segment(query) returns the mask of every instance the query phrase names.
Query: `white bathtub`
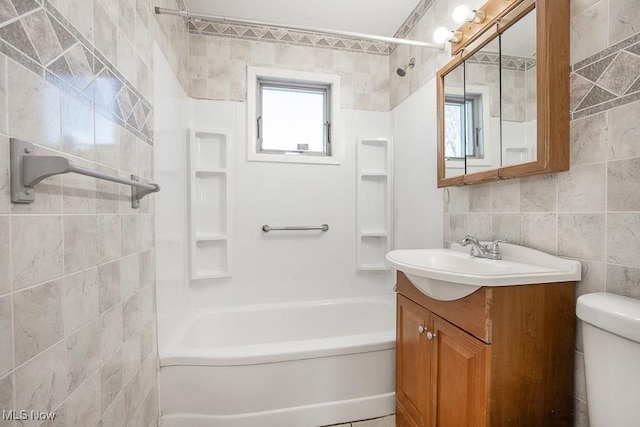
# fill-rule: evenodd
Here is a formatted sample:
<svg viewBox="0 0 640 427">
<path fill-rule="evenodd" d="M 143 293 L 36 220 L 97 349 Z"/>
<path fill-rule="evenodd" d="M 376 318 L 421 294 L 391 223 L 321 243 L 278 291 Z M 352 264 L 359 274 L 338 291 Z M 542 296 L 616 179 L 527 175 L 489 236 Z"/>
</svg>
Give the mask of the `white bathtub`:
<svg viewBox="0 0 640 427">
<path fill-rule="evenodd" d="M 160 353 L 160 396 L 163 427 L 313 427 L 394 414 L 395 336 L 395 301 L 393 296 L 376 298 L 345 299 L 328 301 L 245 306 L 195 312 L 181 324 L 173 340 Z"/>
</svg>

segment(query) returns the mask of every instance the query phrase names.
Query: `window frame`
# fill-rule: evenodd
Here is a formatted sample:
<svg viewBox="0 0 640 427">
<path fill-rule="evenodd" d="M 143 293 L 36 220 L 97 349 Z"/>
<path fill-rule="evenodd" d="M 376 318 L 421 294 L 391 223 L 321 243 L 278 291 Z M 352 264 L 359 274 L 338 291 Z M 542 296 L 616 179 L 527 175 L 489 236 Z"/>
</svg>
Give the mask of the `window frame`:
<svg viewBox="0 0 640 427">
<path fill-rule="evenodd" d="M 303 81 L 294 81 L 262 77 L 258 77 L 257 82 L 256 119 L 257 123 L 256 152 L 263 154 L 294 154 L 308 156 L 331 156 L 331 85 L 314 83 Z M 323 97 L 323 114 L 322 121 L 323 131 L 322 140 L 323 147 L 322 151 L 265 149 L 263 146 L 263 125 L 264 121 L 263 116 L 263 88 L 275 88 L 288 89 L 292 92 L 300 92 L 321 93 Z"/>
<path fill-rule="evenodd" d="M 248 66 L 247 71 L 247 161 L 321 164 L 340 164 L 343 157 L 342 131 L 341 126 L 340 76 L 336 75 Z M 328 94 L 325 98 L 327 115 L 329 126 L 324 125 L 324 135 L 325 147 L 328 140 L 329 151 L 327 154 L 319 152 L 308 152 L 277 150 L 262 150 L 258 140 L 260 133 L 261 124 L 258 119 L 262 115 L 260 98 L 261 82 L 268 82 L 268 84 L 278 84 L 286 87 L 315 88 L 326 87 Z"/>
</svg>

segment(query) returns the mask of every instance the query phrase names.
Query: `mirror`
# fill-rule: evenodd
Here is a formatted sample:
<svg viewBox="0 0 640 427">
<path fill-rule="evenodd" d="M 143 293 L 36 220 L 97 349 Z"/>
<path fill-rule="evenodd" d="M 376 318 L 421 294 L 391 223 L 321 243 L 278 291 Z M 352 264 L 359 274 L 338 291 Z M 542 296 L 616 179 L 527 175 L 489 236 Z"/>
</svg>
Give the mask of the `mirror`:
<svg viewBox="0 0 640 427">
<path fill-rule="evenodd" d="M 466 121 L 469 131 L 467 132 L 466 173 L 480 172 L 500 166 L 501 126 L 500 120 L 501 116 L 500 83 L 501 76 L 500 57 L 500 44 L 499 39 L 495 38 L 471 56 L 464 60 L 465 72 L 465 98 L 468 114 Z"/>
<path fill-rule="evenodd" d="M 445 169 L 445 176 L 450 177 L 461 176 L 465 174 L 465 160 L 467 132 L 465 124 L 466 113 L 464 100 L 465 96 L 464 84 L 465 78 L 465 64 L 462 63 L 444 77 L 444 91 L 445 95 L 444 108 L 444 148 L 446 164 Z"/>
<path fill-rule="evenodd" d="M 525 0 L 521 2 L 513 2 L 494 16 L 491 24 L 484 24 L 479 31 L 453 50 L 459 53 L 438 72 L 438 186 L 473 184 L 492 180 L 565 170 L 569 169 L 569 83 L 568 62 L 569 0 Z M 506 4 L 498 0 L 490 0 L 479 9 L 496 10 L 496 4 Z"/>
<path fill-rule="evenodd" d="M 535 10 L 528 13 L 500 35 L 501 63 L 500 72 L 501 76 L 502 140 L 501 166 L 511 165 L 533 161 L 537 158 L 536 111 L 536 25 Z"/>
</svg>

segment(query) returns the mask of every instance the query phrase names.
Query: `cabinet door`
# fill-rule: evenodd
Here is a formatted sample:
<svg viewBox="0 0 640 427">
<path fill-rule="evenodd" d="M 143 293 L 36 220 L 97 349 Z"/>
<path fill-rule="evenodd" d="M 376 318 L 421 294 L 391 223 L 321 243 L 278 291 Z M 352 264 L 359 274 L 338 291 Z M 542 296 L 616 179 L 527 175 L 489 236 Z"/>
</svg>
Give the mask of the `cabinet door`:
<svg viewBox="0 0 640 427">
<path fill-rule="evenodd" d="M 420 327 L 427 328 L 430 315 L 428 311 L 401 295 L 398 295 L 397 314 L 396 371 L 396 387 L 397 419 L 398 427 L 424 427 L 430 417 L 428 404 L 430 400 L 428 383 L 431 370 L 428 343 L 424 334 L 419 332 Z"/>
<path fill-rule="evenodd" d="M 481 341 L 448 322 L 432 314 L 434 336 L 432 340 L 435 347 L 432 353 L 432 380 L 431 387 L 435 402 L 435 408 L 430 425 L 440 427 L 483 427 L 487 425 L 489 354 L 489 346 Z"/>
</svg>

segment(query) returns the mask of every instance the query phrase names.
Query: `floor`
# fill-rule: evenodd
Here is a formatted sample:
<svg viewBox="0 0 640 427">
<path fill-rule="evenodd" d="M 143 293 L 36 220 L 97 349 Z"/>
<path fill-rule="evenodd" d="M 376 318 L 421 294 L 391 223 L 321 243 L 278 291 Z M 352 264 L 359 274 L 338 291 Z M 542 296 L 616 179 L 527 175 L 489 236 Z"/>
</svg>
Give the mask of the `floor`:
<svg viewBox="0 0 640 427">
<path fill-rule="evenodd" d="M 395 415 L 388 416 L 374 419 L 373 419 L 342 424 L 330 426 L 332 427 L 395 427 Z"/>
</svg>

